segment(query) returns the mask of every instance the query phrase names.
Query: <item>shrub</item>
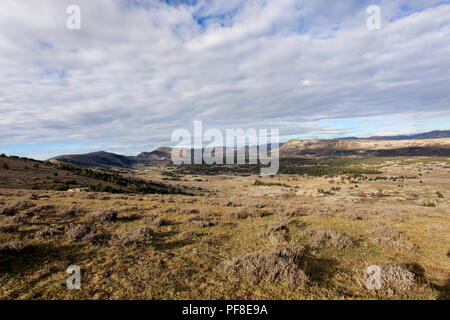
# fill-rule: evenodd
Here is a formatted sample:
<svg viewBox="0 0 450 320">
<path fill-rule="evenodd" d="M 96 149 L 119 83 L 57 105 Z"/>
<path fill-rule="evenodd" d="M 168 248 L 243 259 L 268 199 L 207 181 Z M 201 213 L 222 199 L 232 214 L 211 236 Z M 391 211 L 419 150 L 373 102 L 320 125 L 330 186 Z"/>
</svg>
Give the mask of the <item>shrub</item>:
<svg viewBox="0 0 450 320">
<path fill-rule="evenodd" d="M 270 214 L 268 212 L 260 209 L 258 208 L 252 207 L 250 208 L 243 208 L 239 210 L 234 211 L 229 214 L 230 217 L 238 219 L 246 219 L 252 217 L 262 217 L 267 216 Z"/>
<path fill-rule="evenodd" d="M 267 232 L 262 233 L 263 238 L 264 237 L 268 237 L 271 242 L 277 244 L 281 242 L 285 242 L 289 240 L 288 234 L 289 230 L 289 221 L 283 221 L 281 222 L 280 222 L 268 225 L 268 229 Z"/>
<path fill-rule="evenodd" d="M 0 215 L 13 216 L 17 214 L 18 214 L 18 212 L 17 208 L 13 207 L 5 207 L 0 210 Z"/>
<path fill-rule="evenodd" d="M 110 237 L 109 234 L 102 232 L 97 231 L 89 233 L 82 239 L 92 244 L 106 244 Z"/>
<path fill-rule="evenodd" d="M 42 205 L 34 207 L 33 207 L 23 211 L 23 215 L 30 217 L 37 216 L 42 213 L 55 213 L 55 206 L 53 205 Z"/>
<path fill-rule="evenodd" d="M 293 207 L 291 208 L 283 208 L 278 211 L 280 213 L 285 216 L 290 217 L 294 217 L 305 216 L 309 214 L 309 208 L 305 207 Z"/>
<path fill-rule="evenodd" d="M 63 215 L 72 217 L 76 215 L 82 211 L 77 207 L 75 206 L 69 206 L 67 207 L 62 208 L 62 213 Z"/>
<path fill-rule="evenodd" d="M 368 219 L 367 215 L 363 213 L 359 212 L 354 212 L 355 211 L 351 212 L 347 212 L 342 215 L 342 217 L 347 219 L 354 220 L 364 220 Z"/>
<path fill-rule="evenodd" d="M 426 202 L 428 203 L 424 203 L 423 206 L 428 207 L 435 207 L 438 205 L 436 203 L 432 202 Z"/>
<path fill-rule="evenodd" d="M 173 209 L 170 207 L 169 207 L 162 212 L 171 212 L 178 211 L 183 214 L 198 214 L 201 212 L 197 209 L 180 209 L 182 210 Z M 167 211 L 168 210 L 170 211 Z"/>
<path fill-rule="evenodd" d="M 26 246 L 22 241 L 18 240 L 14 240 L 10 241 L 5 243 L 6 244 L 0 245 L 0 253 L 4 254 L 7 253 L 19 253 L 26 249 Z"/>
<path fill-rule="evenodd" d="M 7 217 L 0 222 L 0 231 L 7 232 L 15 232 L 19 230 L 20 226 L 21 226 L 26 223 L 26 218 L 22 216 L 18 216 L 17 215 L 13 216 Z"/>
<path fill-rule="evenodd" d="M 170 224 L 170 221 L 167 220 L 162 218 L 156 218 L 153 220 L 153 224 L 157 226 L 165 226 Z"/>
<path fill-rule="evenodd" d="M 20 211 L 23 210 L 25 210 L 36 206 L 36 204 L 30 201 L 26 200 L 19 200 L 13 204 L 13 207 Z"/>
<path fill-rule="evenodd" d="M 152 239 L 154 234 L 153 230 L 147 227 L 141 227 L 134 229 L 124 233 L 119 234 L 114 236 L 110 243 L 110 244 L 115 245 L 119 245 L 126 246 L 134 244 L 143 244 Z"/>
<path fill-rule="evenodd" d="M 266 232 L 270 233 L 282 231 L 289 231 L 289 222 L 287 221 L 282 221 L 284 222 L 280 222 L 272 224 L 268 226 L 268 231 Z"/>
<path fill-rule="evenodd" d="M 276 186 L 289 187 L 291 186 L 281 183 L 272 183 L 264 182 L 259 180 L 255 180 L 254 184 L 252 185 L 257 186 Z"/>
<path fill-rule="evenodd" d="M 38 199 L 38 195 L 34 193 L 30 194 L 29 193 L 28 199 L 31 200 L 37 200 Z"/>
<path fill-rule="evenodd" d="M 242 204 L 238 202 L 234 201 L 230 201 L 226 200 L 223 204 L 224 206 L 229 207 L 238 207 L 242 206 Z"/>
<path fill-rule="evenodd" d="M 443 194 L 439 191 L 437 191 L 436 194 L 438 198 L 444 198 Z"/>
<path fill-rule="evenodd" d="M 41 229 L 36 232 L 35 236 L 39 238 L 53 237 L 61 233 L 59 229 L 54 227 L 46 227 L 42 229 Z"/>
<path fill-rule="evenodd" d="M 324 247 L 328 247 L 332 246 L 338 249 L 344 249 L 353 246 L 357 244 L 356 240 L 350 236 L 336 232 L 332 230 L 323 230 L 318 230 L 308 231 L 304 234 L 310 238 L 309 242 L 312 248 L 317 249 Z"/>
<path fill-rule="evenodd" d="M 417 249 L 417 246 L 411 242 L 407 236 L 395 229 L 380 223 L 374 229 L 369 232 L 371 236 L 370 241 L 371 243 L 385 247 L 389 247 L 395 249 L 402 249 L 413 250 Z"/>
<path fill-rule="evenodd" d="M 217 221 L 216 221 L 201 217 L 192 217 L 186 220 L 188 222 L 198 227 L 204 228 L 213 226 L 217 225 Z"/>
<path fill-rule="evenodd" d="M 53 185 L 51 189 L 53 190 L 60 191 L 65 191 L 69 190 L 70 187 L 69 186 L 64 184 L 59 183 L 55 185 Z"/>
<path fill-rule="evenodd" d="M 104 210 L 96 211 L 91 213 L 87 215 L 87 219 L 93 221 L 100 221 L 105 222 L 109 221 L 109 222 L 117 220 L 118 212 L 114 210 L 110 209 L 106 209 Z"/>
<path fill-rule="evenodd" d="M 229 274 L 238 278 L 243 278 L 253 284 L 258 284 L 262 282 L 270 282 L 268 283 L 282 282 L 288 285 L 291 289 L 304 288 L 308 282 L 308 278 L 302 269 L 302 257 L 304 253 L 303 248 L 293 248 L 285 246 L 279 246 L 273 251 L 266 255 L 258 253 L 252 253 L 242 257 L 230 261 L 225 267 L 225 271 Z"/>
<path fill-rule="evenodd" d="M 85 240 L 90 239 L 88 238 L 92 236 L 92 234 L 96 233 L 96 229 L 91 226 L 83 224 L 71 224 L 65 228 L 65 235 L 74 240 Z"/>
<path fill-rule="evenodd" d="M 9 170 L 10 169 L 7 163 L 3 163 L 2 165 L 2 169 L 7 170 Z"/>
</svg>

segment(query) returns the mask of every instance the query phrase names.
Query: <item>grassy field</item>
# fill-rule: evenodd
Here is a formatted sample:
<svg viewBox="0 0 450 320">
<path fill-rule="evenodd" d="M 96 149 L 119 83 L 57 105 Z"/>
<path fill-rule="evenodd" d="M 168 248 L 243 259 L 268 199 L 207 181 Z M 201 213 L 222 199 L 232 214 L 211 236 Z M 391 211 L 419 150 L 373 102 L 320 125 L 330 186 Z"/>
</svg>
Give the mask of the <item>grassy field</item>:
<svg viewBox="0 0 450 320">
<path fill-rule="evenodd" d="M 198 168 L 194 171 L 176 170 L 164 168 L 147 168 L 134 173 L 139 179 L 170 183 L 175 187 L 190 190 L 201 188 L 202 194 L 120 194 L 14 189 L 0 188 L 0 299 L 450 299 L 450 158 L 376 158 L 378 159 L 330 160 L 320 165 L 332 169 L 326 174 L 313 174 L 300 170 L 300 174 L 281 174 L 270 178 L 251 173 L 224 174 L 220 171 L 205 174 Z M 374 264 L 383 269 L 382 287 L 377 290 L 368 289 L 366 269 Z M 66 268 L 76 264 L 82 271 L 81 290 L 68 290 Z M 299 165 L 299 159 L 290 159 L 290 166 Z M 358 172 L 342 171 L 341 168 L 358 168 Z"/>
</svg>

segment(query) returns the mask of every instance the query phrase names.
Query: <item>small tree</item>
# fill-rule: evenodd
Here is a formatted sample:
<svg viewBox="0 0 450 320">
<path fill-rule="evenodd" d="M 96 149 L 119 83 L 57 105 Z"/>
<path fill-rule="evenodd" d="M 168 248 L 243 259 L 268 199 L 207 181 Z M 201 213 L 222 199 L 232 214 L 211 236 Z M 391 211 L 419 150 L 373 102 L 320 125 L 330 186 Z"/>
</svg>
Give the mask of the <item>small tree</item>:
<svg viewBox="0 0 450 320">
<path fill-rule="evenodd" d="M 7 170 L 9 170 L 10 169 L 7 163 L 3 163 L 2 165 L 2 169 Z"/>
</svg>

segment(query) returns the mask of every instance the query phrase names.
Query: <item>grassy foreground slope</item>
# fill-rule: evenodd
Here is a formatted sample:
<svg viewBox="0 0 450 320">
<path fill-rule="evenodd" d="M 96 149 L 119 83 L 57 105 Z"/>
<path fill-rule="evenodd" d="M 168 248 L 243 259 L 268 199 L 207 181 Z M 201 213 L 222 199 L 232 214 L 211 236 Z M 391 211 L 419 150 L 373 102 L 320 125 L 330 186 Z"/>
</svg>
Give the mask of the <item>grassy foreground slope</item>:
<svg viewBox="0 0 450 320">
<path fill-rule="evenodd" d="M 336 171 L 333 175 L 281 174 L 271 178 L 262 178 L 252 173 L 232 175 L 176 172 L 177 185 L 188 188 L 199 187 L 210 192 L 202 195 L 114 194 L 106 193 L 0 189 L 0 297 L 4 299 L 324 299 L 448 299 L 450 272 L 450 162 L 448 158 L 378 158 L 358 161 L 350 166 L 371 170 L 355 175 Z M 66 289 L 66 268 L 74 263 L 82 269 L 82 290 Z M 367 289 L 367 266 L 379 265 L 383 273 L 382 287 L 377 290 Z M 140 170 L 138 178 L 158 181 L 170 176 L 163 168 Z"/>
</svg>

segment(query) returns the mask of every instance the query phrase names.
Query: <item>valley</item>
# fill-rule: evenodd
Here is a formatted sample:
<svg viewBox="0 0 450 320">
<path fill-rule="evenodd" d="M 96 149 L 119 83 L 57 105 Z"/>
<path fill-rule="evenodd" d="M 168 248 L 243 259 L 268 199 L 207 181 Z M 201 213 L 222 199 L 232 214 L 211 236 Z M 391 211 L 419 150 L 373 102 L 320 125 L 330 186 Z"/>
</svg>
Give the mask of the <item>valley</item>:
<svg viewBox="0 0 450 320">
<path fill-rule="evenodd" d="M 281 159 L 280 174 L 261 178 L 257 167 L 236 166 L 176 166 L 170 165 L 146 166 L 140 169 L 90 169 L 59 163 L 50 163 L 7 157 L 0 158 L 10 169 L 0 169 L 0 298 L 5 299 L 320 299 L 448 299 L 450 280 L 450 157 L 400 157 L 318 158 L 291 156 Z M 81 270 L 81 290 L 67 290 L 66 285 L 68 265 L 78 265 Z M 369 287 L 367 269 L 371 266 L 379 266 L 382 271 L 382 288 L 375 290 Z M 110 186 L 114 192 L 100 192 L 87 186 L 100 184 Z M 130 187 L 137 181 L 150 187 L 141 189 Z M 54 181 L 71 188 L 53 189 Z"/>
</svg>

